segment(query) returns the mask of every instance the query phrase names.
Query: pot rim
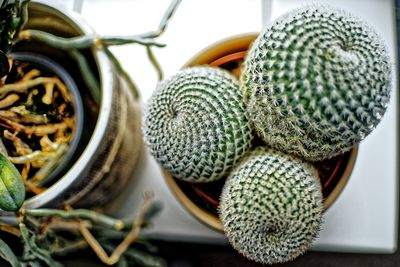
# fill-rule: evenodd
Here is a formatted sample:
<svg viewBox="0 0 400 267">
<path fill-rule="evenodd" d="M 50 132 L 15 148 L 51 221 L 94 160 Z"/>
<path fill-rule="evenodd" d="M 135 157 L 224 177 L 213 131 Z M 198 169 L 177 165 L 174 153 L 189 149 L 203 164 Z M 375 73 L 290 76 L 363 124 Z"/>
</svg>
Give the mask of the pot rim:
<svg viewBox="0 0 400 267">
<path fill-rule="evenodd" d="M 204 64 L 208 63 L 213 62 L 221 57 L 216 55 L 216 53 L 210 53 L 210 50 L 215 50 L 215 49 L 227 51 L 225 55 L 232 53 L 243 51 L 243 49 L 247 50 L 249 43 L 253 42 L 260 33 L 254 32 L 250 32 L 248 33 L 244 33 L 231 36 L 220 40 L 207 46 L 201 50 L 193 56 L 183 65 L 182 69 L 188 67 L 195 65 Z"/>
<path fill-rule="evenodd" d="M 162 173 L 169 188 L 182 206 L 192 215 L 198 220 L 207 226 L 217 231 L 222 232 L 224 231 L 223 227 L 219 218 L 210 212 L 206 210 L 201 208 L 192 201 L 181 189 L 175 180 L 175 178 L 170 174 L 166 170 L 162 169 Z"/>
<path fill-rule="evenodd" d="M 22 208 L 37 208 L 45 205 L 61 194 L 79 177 L 85 174 L 85 170 L 87 169 L 88 161 L 95 154 L 104 137 L 111 111 L 112 91 L 112 86 L 115 82 L 112 73 L 112 67 L 104 52 L 98 49 L 91 49 L 94 58 L 99 72 L 101 88 L 101 97 L 99 105 L 99 111 L 96 125 L 88 143 L 80 156 L 67 172 L 56 182 L 50 187 L 42 193 L 26 200 Z M 49 12 L 64 20 L 75 30 L 81 34 L 94 34 L 94 31 L 88 24 L 80 14 L 55 5 L 51 1 L 45 0 L 38 0 L 29 4 L 29 8 L 45 12 Z"/>
</svg>

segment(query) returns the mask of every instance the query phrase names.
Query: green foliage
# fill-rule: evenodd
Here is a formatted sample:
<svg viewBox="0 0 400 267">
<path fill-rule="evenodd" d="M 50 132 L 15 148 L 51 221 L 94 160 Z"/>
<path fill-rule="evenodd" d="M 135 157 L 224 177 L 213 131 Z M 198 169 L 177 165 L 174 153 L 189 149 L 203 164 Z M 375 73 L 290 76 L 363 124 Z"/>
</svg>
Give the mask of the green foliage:
<svg viewBox="0 0 400 267">
<path fill-rule="evenodd" d="M 4 241 L 0 239 L 0 257 L 1 257 L 9 263 L 13 267 L 21 267 L 21 265 L 18 259 L 11 249 L 10 248 Z"/>
<path fill-rule="evenodd" d="M 391 67 L 387 51 L 380 37 L 365 23 L 341 10 L 319 5 L 312 5 L 289 13 L 279 18 L 262 32 L 252 46 L 246 59 L 242 79 L 250 118 L 258 134 L 270 145 L 279 150 L 294 154 L 309 160 L 322 160 L 343 153 L 364 139 L 377 125 L 385 112 L 389 100 L 391 84 Z"/>
<path fill-rule="evenodd" d="M 235 77 L 221 69 L 209 67 L 196 67 L 183 70 L 159 84 L 149 103 L 145 119 L 144 131 L 146 140 L 151 153 L 162 166 L 176 177 L 186 181 L 195 182 L 209 182 L 221 178 L 239 159 L 250 147 L 252 137 L 242 96 L 239 89 L 239 84 Z"/>
<path fill-rule="evenodd" d="M 17 211 L 22 205 L 25 199 L 25 190 L 22 178 L 19 172 L 13 164 L 9 161 L 7 157 L 0 153 L 0 209 L 7 211 Z"/>
<path fill-rule="evenodd" d="M 7 54 L 11 51 L 12 45 L 14 38 L 21 28 L 26 21 L 26 11 L 27 5 L 30 0 L 13 1 L 8 0 L 4 0 L 0 8 L 0 49 L 3 53 Z"/>
<path fill-rule="evenodd" d="M 260 147 L 245 156 L 227 179 L 221 196 L 220 213 L 220 218 L 223 224 L 225 233 L 233 247 L 249 259 L 266 264 L 271 264 L 289 261 L 304 253 L 318 234 L 322 220 L 322 194 L 316 170 L 309 164 L 280 152 L 267 148 Z"/>
</svg>

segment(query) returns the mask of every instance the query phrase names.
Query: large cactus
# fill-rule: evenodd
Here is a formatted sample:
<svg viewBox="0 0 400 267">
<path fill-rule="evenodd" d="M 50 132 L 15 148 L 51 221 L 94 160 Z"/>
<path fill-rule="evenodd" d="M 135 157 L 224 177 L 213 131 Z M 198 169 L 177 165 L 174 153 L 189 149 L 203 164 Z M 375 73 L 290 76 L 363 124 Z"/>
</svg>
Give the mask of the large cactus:
<svg viewBox="0 0 400 267">
<path fill-rule="evenodd" d="M 389 99 L 391 83 L 391 67 L 387 51 L 381 39 L 374 30 L 360 20 L 341 10 L 319 5 L 312 5 L 294 11 L 279 18 L 262 32 L 252 46 L 247 57 L 242 75 L 242 80 L 250 118 L 259 135 L 269 144 L 277 149 L 300 156 L 309 160 L 320 160 L 332 157 L 348 150 L 361 141 L 376 127 L 385 112 Z"/>
<path fill-rule="evenodd" d="M 266 148 L 258 148 L 244 157 L 228 178 L 221 195 L 220 216 L 226 234 L 232 246 L 249 259 L 262 263 L 271 264 L 290 261 L 306 251 L 319 232 L 322 219 L 322 194 L 316 170 L 309 164 L 277 151 Z"/>
<path fill-rule="evenodd" d="M 145 118 L 144 132 L 146 141 L 151 153 L 161 165 L 176 177 L 186 181 L 195 182 L 207 182 L 216 180 L 222 177 L 230 167 L 234 165 L 238 160 L 250 147 L 252 137 L 238 81 L 229 73 L 220 69 L 208 67 L 196 67 L 183 70 L 167 80 L 160 83 L 150 100 Z"/>
</svg>

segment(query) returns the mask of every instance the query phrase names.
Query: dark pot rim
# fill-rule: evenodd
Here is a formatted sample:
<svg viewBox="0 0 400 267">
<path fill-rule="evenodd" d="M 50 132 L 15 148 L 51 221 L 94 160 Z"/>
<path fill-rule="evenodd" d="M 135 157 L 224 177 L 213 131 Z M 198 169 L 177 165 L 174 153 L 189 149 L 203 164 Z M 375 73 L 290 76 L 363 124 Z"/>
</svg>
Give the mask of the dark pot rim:
<svg viewBox="0 0 400 267">
<path fill-rule="evenodd" d="M 18 52 L 12 52 L 12 58 L 15 60 L 32 64 L 45 71 L 52 73 L 61 79 L 68 89 L 73 97 L 73 101 L 75 122 L 75 126 L 72 140 L 69 145 L 68 151 L 60 158 L 55 168 L 40 184 L 47 184 L 54 181 L 64 170 L 75 153 L 78 147 L 83 130 L 84 122 L 84 113 L 83 102 L 77 85 L 72 77 L 66 69 L 53 60 L 39 53 L 27 52 Z"/>
</svg>

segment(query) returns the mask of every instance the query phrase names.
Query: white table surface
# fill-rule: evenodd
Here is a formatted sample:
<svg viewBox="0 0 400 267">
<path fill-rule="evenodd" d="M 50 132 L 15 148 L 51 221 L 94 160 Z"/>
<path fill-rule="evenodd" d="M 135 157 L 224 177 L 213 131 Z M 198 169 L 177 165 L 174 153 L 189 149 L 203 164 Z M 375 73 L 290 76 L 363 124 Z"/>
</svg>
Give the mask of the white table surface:
<svg viewBox="0 0 400 267">
<path fill-rule="evenodd" d="M 344 190 L 332 207 L 326 213 L 322 231 L 313 246 L 313 250 L 391 253 L 397 248 L 397 218 L 398 188 L 396 167 L 397 127 L 396 109 L 397 99 L 397 73 L 394 72 L 394 84 L 390 105 L 382 121 L 377 128 L 360 146 L 358 157 L 351 177 Z M 165 42 L 168 46 L 155 52 L 167 76 L 176 72 L 192 56 L 205 47 L 223 38 L 242 33 L 260 31 L 265 19 L 270 15 L 267 7 L 272 6 L 272 19 L 302 3 L 323 2 L 349 10 L 370 23 L 385 39 L 393 59 L 393 71 L 398 64 L 395 60 L 396 50 L 394 0 L 337 0 L 333 1 L 283 0 L 262 1 L 258 0 L 184 0 L 159 42 Z M 128 188 L 111 206 L 117 216 L 133 216 L 140 202 L 142 190 L 151 190 L 155 192 L 156 197 L 164 203 L 164 209 L 161 215 L 156 219 L 152 234 L 159 238 L 199 242 L 226 243 L 223 235 L 212 230 L 197 221 L 179 204 L 167 187 L 157 163 L 146 151 L 143 159 Z M 82 14 L 99 34 L 124 35 L 134 34 L 156 29 L 160 19 L 169 2 L 168 0 L 84 0 Z M 122 64 L 138 85 L 141 91 L 143 103 L 149 98 L 157 83 L 156 75 L 148 61 L 144 48 L 137 45 L 130 45 L 113 49 Z M 72 9 L 72 1 L 58 0 L 56 4 L 63 4 Z"/>
</svg>

